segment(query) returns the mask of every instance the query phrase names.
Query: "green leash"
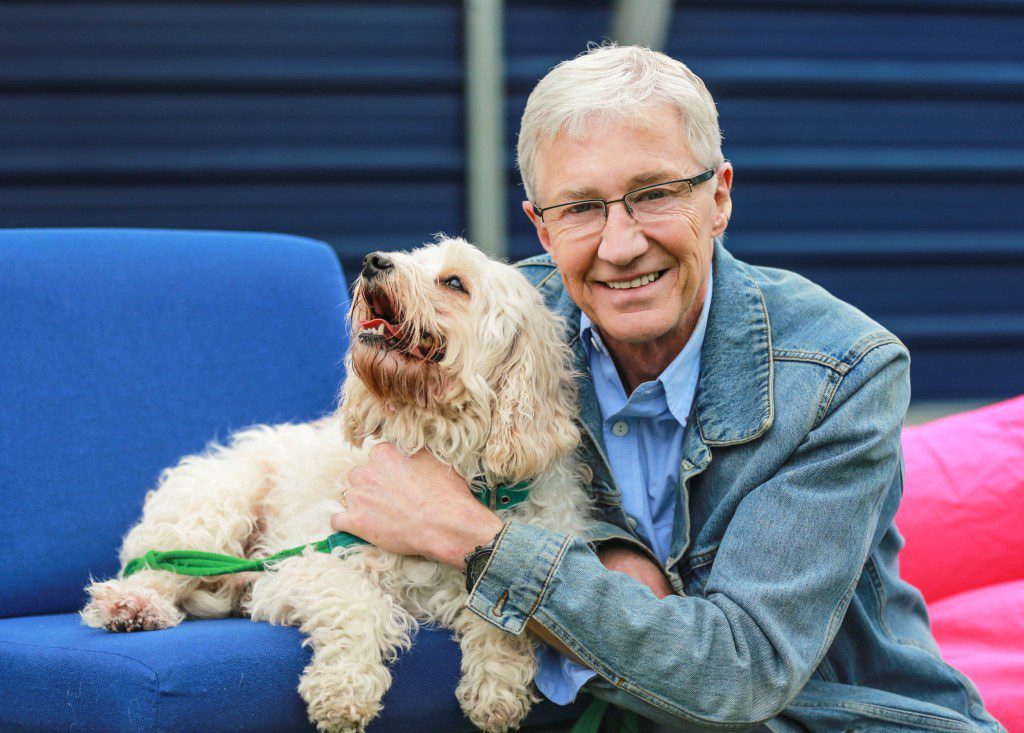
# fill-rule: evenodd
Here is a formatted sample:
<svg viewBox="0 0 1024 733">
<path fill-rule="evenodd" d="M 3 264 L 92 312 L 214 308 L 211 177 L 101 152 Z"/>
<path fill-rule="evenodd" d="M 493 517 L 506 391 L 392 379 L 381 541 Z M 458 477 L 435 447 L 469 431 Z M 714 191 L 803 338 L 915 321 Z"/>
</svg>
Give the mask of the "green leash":
<svg viewBox="0 0 1024 733">
<path fill-rule="evenodd" d="M 275 562 L 301 554 L 308 547 L 313 547 L 314 551 L 328 553 L 337 548 L 346 548 L 368 544 L 365 540 L 348 533 L 340 532 L 318 542 L 285 550 L 268 557 L 259 559 L 249 559 L 195 550 L 149 551 L 143 556 L 132 559 L 125 566 L 122 577 L 128 577 L 143 569 L 163 570 L 182 575 L 201 577 L 264 570 Z M 476 482 L 471 488 L 479 500 L 491 509 L 507 509 L 521 503 L 528 498 L 531 481 L 523 481 L 513 485 L 504 484 L 492 487 Z"/>
<path fill-rule="evenodd" d="M 143 569 L 163 570 L 189 576 L 212 576 L 250 571 L 263 571 L 269 565 L 286 558 L 301 554 L 308 547 L 312 547 L 319 552 L 328 552 L 339 547 L 344 548 L 368 544 L 363 540 L 348 533 L 340 532 L 311 545 L 303 545 L 279 552 L 269 557 L 260 559 L 248 559 L 208 552 L 191 550 L 149 551 L 144 556 L 135 558 L 129 561 L 124 568 L 123 577 L 127 577 Z"/>
</svg>

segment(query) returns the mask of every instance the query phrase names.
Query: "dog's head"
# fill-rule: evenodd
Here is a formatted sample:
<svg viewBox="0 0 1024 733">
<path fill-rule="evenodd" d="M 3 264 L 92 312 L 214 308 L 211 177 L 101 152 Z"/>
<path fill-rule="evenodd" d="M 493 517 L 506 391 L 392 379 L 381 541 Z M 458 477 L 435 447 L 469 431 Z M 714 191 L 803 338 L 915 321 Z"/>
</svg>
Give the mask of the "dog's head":
<svg viewBox="0 0 1024 733">
<path fill-rule="evenodd" d="M 563 343 L 563 323 L 544 306 L 541 296 L 514 267 L 492 260 L 462 239 L 445 239 L 409 253 L 374 253 L 366 257 L 352 297 L 349 373 L 341 401 L 347 439 L 358 444 L 366 437 L 385 438 L 409 452 L 425 446 L 466 474 L 483 475 L 492 480 L 523 480 L 544 470 L 578 443 L 579 435 L 572 418 L 575 398 L 570 351 Z"/>
</svg>

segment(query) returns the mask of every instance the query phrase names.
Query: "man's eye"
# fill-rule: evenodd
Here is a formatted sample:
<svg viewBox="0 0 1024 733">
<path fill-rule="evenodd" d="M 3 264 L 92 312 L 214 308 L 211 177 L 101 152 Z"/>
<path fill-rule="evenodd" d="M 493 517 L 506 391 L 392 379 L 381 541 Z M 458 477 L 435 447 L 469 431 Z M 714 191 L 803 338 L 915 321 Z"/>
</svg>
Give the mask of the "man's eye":
<svg viewBox="0 0 1024 733">
<path fill-rule="evenodd" d="M 469 294 L 460 277 L 456 276 L 451 276 L 442 281 L 445 285 L 453 290 Z"/>
<path fill-rule="evenodd" d="M 598 208 L 598 204 L 594 202 L 582 202 L 580 203 L 565 207 L 565 213 L 569 215 L 583 215 L 593 211 Z"/>
<path fill-rule="evenodd" d="M 637 194 L 636 193 L 635 201 L 654 201 L 671 196 L 674 192 L 667 188 L 657 188 L 643 191 Z"/>
</svg>

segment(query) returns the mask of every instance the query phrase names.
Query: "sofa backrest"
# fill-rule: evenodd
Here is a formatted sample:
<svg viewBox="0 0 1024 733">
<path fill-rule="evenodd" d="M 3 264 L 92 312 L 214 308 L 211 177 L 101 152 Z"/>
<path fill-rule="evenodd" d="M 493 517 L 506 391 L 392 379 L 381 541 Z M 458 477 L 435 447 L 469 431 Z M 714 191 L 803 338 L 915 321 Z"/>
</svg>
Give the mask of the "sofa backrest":
<svg viewBox="0 0 1024 733">
<path fill-rule="evenodd" d="M 321 242 L 284 235 L 142 230 L 0 230 L 0 502 L 4 567 L 0 577 L 0 616 L 63 612 L 80 608 L 88 577 L 110 577 L 118 570 L 117 553 L 122 535 L 138 517 L 146 491 L 154 487 L 160 470 L 250 424 L 310 420 L 333 410 L 343 374 L 343 358 L 347 345 L 347 288 L 334 252 Z"/>
</svg>

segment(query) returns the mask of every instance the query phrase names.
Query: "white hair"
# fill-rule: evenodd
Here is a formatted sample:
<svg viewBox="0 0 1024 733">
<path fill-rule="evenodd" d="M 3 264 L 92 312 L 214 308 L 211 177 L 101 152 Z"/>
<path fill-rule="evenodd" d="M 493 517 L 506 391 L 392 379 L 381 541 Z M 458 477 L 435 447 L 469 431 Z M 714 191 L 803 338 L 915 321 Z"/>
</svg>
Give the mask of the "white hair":
<svg viewBox="0 0 1024 733">
<path fill-rule="evenodd" d="M 724 161 L 721 149 L 721 135 L 715 103 L 702 80 L 682 63 L 662 53 L 638 46 L 619 46 L 613 44 L 592 47 L 572 60 L 563 61 L 548 72 L 538 83 L 530 95 L 521 121 L 517 159 L 528 199 L 537 195 L 536 167 L 538 148 L 561 134 L 576 140 L 583 140 L 594 127 L 614 122 L 627 122 L 639 126 L 646 125 L 652 110 L 668 107 L 679 112 L 691 148 L 698 161 L 709 168 L 717 169 Z"/>
</svg>

